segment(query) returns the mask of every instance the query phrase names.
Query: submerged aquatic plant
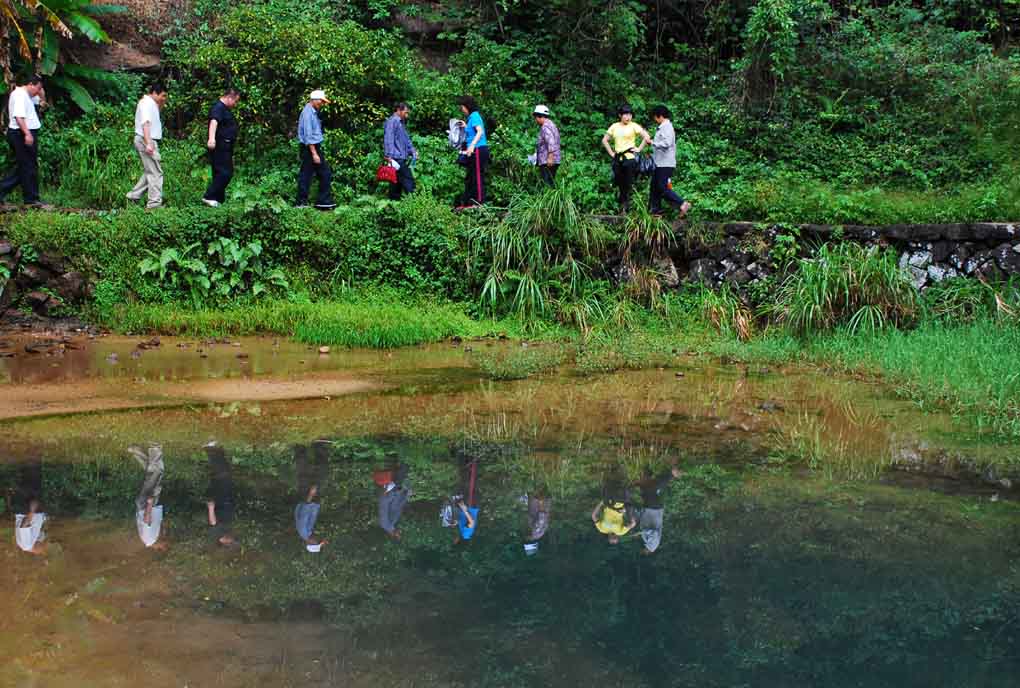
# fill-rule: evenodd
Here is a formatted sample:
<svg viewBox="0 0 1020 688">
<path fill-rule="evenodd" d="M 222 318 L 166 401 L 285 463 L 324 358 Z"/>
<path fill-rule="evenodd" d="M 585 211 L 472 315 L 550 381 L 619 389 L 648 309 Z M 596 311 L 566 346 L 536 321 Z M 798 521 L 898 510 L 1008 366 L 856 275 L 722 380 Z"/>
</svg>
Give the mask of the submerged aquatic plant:
<svg viewBox="0 0 1020 688">
<path fill-rule="evenodd" d="M 560 345 L 529 345 L 523 343 L 519 346 L 496 351 L 488 350 L 474 353 L 474 363 L 488 376 L 497 380 L 511 380 L 524 379 L 533 375 L 554 370 L 565 362 L 570 355 L 567 347 Z"/>
<path fill-rule="evenodd" d="M 774 451 L 780 458 L 804 463 L 813 470 L 819 471 L 829 480 L 874 480 L 891 464 L 891 453 L 885 433 L 877 431 L 882 424 L 881 418 L 875 413 L 861 410 L 852 404 L 845 403 L 828 412 L 824 411 L 817 414 L 802 413 L 793 418 L 792 422 L 780 424 L 775 433 Z"/>
</svg>

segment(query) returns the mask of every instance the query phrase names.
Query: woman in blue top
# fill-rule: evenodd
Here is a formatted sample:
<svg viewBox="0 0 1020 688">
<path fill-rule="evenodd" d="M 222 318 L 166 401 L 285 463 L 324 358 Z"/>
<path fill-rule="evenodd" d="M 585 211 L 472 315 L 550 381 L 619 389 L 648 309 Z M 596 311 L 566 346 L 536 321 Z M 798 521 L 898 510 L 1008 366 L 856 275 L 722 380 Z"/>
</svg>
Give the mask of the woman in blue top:
<svg viewBox="0 0 1020 688">
<path fill-rule="evenodd" d="M 490 161 L 490 157 L 484 121 L 472 96 L 463 96 L 458 101 L 460 109 L 467 118 L 465 148 L 463 152 L 466 169 L 464 194 L 459 198 L 458 209 L 485 204 L 485 174 Z"/>
</svg>

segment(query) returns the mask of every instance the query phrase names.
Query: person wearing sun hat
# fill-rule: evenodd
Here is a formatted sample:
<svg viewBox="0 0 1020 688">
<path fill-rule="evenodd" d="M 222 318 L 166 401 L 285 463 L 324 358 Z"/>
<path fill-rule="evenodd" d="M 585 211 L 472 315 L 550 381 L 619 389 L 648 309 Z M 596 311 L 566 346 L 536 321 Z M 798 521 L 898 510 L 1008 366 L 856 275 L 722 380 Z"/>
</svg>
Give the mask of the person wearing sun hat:
<svg viewBox="0 0 1020 688">
<path fill-rule="evenodd" d="M 533 115 L 540 128 L 536 148 L 536 162 L 542 181 L 549 186 L 553 186 L 557 170 L 561 160 L 560 147 L 560 135 L 558 129 L 552 120 L 549 108 L 541 103 L 534 108 Z"/>
<path fill-rule="evenodd" d="M 315 208 L 326 210 L 336 207 L 331 192 L 332 173 L 323 149 L 324 135 L 319 111 L 323 105 L 330 104 L 324 91 L 320 89 L 312 90 L 299 118 L 297 136 L 300 145 L 301 165 L 298 177 L 298 191 L 295 206 L 300 207 L 307 207 L 312 177 L 317 176 L 319 185 Z"/>
</svg>

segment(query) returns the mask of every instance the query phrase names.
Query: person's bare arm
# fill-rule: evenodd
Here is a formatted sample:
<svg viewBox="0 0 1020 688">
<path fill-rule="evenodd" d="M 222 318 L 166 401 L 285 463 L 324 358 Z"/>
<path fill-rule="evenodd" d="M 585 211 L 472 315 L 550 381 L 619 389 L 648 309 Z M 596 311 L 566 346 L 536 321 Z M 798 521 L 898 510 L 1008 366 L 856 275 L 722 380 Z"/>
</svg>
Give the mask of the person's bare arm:
<svg viewBox="0 0 1020 688">
<path fill-rule="evenodd" d="M 603 503 L 600 501 L 596 506 L 591 515 L 593 523 L 597 523 L 600 517 L 600 513 L 603 506 Z"/>
<path fill-rule="evenodd" d="M 146 151 L 152 156 L 155 152 L 155 147 L 151 135 L 151 122 L 146 121 L 143 125 L 142 129 L 143 131 L 143 137 Z"/>
<path fill-rule="evenodd" d="M 467 150 L 467 155 L 472 155 L 478 142 L 481 138 L 484 133 L 484 126 L 480 126 L 476 128 L 476 134 L 472 141 L 469 144 Z"/>
<path fill-rule="evenodd" d="M 608 132 L 602 137 L 602 144 L 604 148 L 610 157 L 613 158 L 615 157 L 615 153 L 610 145 L 610 137 Z"/>
<path fill-rule="evenodd" d="M 207 501 L 207 510 L 208 522 L 210 526 L 217 526 L 217 521 L 215 509 L 216 503 L 215 501 Z"/>
<path fill-rule="evenodd" d="M 218 126 L 218 121 L 212 118 L 209 122 L 208 133 L 207 148 L 210 150 L 214 150 L 216 146 L 215 136 Z"/>
<path fill-rule="evenodd" d="M 639 152 L 647 145 L 651 144 L 651 139 L 648 133 L 644 128 L 638 127 L 639 133 L 641 137 L 641 141 L 637 148 L 637 152 Z"/>
<path fill-rule="evenodd" d="M 15 117 L 16 121 L 24 136 L 25 145 L 30 146 L 34 144 L 34 137 L 27 125 L 26 118 L 22 117 Z"/>
<path fill-rule="evenodd" d="M 317 149 L 317 144 L 309 144 L 309 150 L 314 164 L 321 164 L 321 159 Z"/>
</svg>

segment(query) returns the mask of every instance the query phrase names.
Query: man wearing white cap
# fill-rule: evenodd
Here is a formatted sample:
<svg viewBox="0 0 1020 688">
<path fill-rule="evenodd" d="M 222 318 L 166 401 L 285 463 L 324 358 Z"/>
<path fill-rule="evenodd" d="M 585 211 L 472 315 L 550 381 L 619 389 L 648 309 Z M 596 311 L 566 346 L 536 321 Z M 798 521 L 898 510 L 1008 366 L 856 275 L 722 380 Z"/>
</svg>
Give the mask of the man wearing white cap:
<svg viewBox="0 0 1020 688">
<path fill-rule="evenodd" d="M 553 186 L 557 169 L 560 163 L 560 135 L 558 129 L 551 119 L 548 107 L 540 104 L 535 107 L 533 115 L 540 128 L 536 149 L 536 161 L 542 181 L 549 186 Z"/>
<path fill-rule="evenodd" d="M 317 89 L 310 94 L 309 101 L 302 110 L 298 125 L 298 136 L 301 152 L 301 166 L 298 179 L 297 207 L 307 207 L 311 182 L 313 175 L 318 177 L 319 185 L 315 207 L 321 209 L 331 209 L 335 207 L 331 192 L 331 171 L 325 156 L 322 146 L 324 140 L 322 126 L 318 111 L 325 104 L 329 103 L 323 90 Z"/>
</svg>

